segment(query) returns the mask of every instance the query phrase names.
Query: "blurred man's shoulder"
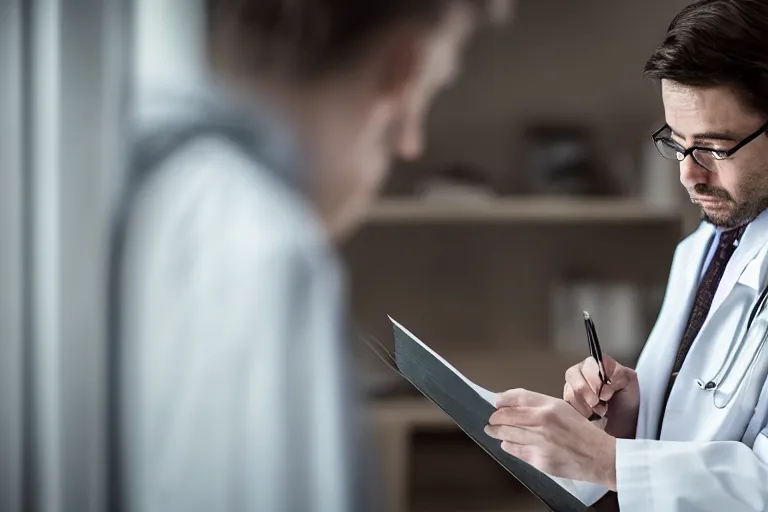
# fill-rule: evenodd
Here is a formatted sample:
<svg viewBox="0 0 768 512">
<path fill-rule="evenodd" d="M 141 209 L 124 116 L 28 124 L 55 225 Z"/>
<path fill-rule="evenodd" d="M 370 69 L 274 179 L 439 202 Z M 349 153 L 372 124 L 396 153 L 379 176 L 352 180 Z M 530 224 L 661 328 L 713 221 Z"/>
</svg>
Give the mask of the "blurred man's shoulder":
<svg viewBox="0 0 768 512">
<path fill-rule="evenodd" d="M 325 259 L 330 256 L 330 245 L 315 214 L 301 193 L 280 176 L 280 170 L 268 168 L 266 164 L 249 154 L 232 142 L 217 136 L 202 136 L 178 149 L 160 165 L 153 183 L 149 184 L 138 205 L 138 224 L 152 230 L 160 230 L 168 234 L 182 235 L 176 230 L 181 230 L 186 238 L 199 242 L 197 249 L 204 250 L 203 244 L 219 244 L 222 250 L 266 253 L 265 256 L 282 251 Z"/>
</svg>

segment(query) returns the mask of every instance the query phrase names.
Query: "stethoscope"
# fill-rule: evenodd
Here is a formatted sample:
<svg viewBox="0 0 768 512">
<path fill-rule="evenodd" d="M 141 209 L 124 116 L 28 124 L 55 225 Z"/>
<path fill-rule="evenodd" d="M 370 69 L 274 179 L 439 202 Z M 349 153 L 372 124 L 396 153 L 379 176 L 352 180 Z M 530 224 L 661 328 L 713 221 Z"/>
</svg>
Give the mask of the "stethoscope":
<svg viewBox="0 0 768 512">
<path fill-rule="evenodd" d="M 713 401 L 716 408 L 724 409 L 729 403 L 749 371 L 745 370 L 741 375 L 734 388 L 734 392 L 728 394 L 723 398 L 721 394 L 715 393 L 730 374 L 735 366 L 737 360 L 745 346 L 751 345 L 749 342 L 750 336 L 759 336 L 759 345 L 754 351 L 747 368 L 751 368 L 753 364 L 764 348 L 768 339 L 768 319 L 759 319 L 758 325 L 762 328 L 751 331 L 752 326 L 757 316 L 764 308 L 768 300 L 768 284 L 762 291 L 757 301 L 753 307 L 748 318 L 745 332 L 737 342 L 737 338 L 733 339 L 723 364 L 713 378 L 705 380 L 696 378 L 696 383 L 701 390 L 713 392 Z"/>
</svg>

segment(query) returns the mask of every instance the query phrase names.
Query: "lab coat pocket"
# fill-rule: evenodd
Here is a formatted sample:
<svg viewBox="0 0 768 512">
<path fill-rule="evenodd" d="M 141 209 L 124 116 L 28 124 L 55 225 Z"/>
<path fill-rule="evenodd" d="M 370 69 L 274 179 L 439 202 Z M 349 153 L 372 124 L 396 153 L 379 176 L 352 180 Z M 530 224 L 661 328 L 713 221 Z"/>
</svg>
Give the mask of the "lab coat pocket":
<svg viewBox="0 0 768 512">
<path fill-rule="evenodd" d="M 753 447 L 753 451 L 757 457 L 762 462 L 768 465 L 768 428 L 766 428 L 758 435 L 754 443 Z"/>
<path fill-rule="evenodd" d="M 728 357 L 722 370 L 719 383 L 716 377 L 713 400 L 716 408 L 721 409 L 727 408 L 736 395 L 740 394 L 739 404 L 748 409 L 753 408 L 757 401 L 768 371 L 768 350 L 765 346 L 768 342 L 768 316 L 764 313 L 757 317 L 734 353 Z"/>
</svg>

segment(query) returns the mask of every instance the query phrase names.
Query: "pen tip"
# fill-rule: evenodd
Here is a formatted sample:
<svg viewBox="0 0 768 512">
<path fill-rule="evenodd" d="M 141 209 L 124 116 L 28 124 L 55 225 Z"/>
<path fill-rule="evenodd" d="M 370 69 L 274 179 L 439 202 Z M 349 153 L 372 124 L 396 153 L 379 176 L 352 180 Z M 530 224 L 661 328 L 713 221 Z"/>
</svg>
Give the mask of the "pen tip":
<svg viewBox="0 0 768 512">
<path fill-rule="evenodd" d="M 587 311 L 583 311 L 583 316 L 585 320 L 589 320 L 590 319 L 590 315 Z"/>
</svg>

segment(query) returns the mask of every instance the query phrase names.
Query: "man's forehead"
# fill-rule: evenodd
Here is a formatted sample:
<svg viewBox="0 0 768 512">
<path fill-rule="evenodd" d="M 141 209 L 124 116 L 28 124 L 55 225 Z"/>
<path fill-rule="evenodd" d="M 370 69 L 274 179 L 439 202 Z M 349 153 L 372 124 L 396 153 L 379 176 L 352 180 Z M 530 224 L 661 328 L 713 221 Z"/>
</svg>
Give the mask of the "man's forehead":
<svg viewBox="0 0 768 512">
<path fill-rule="evenodd" d="M 758 116 L 745 108 L 737 93 L 731 88 L 726 86 L 698 87 L 680 84 L 664 80 L 662 84 L 662 95 L 667 123 L 678 137 L 683 138 L 733 141 L 738 140 L 754 125 Z"/>
</svg>

